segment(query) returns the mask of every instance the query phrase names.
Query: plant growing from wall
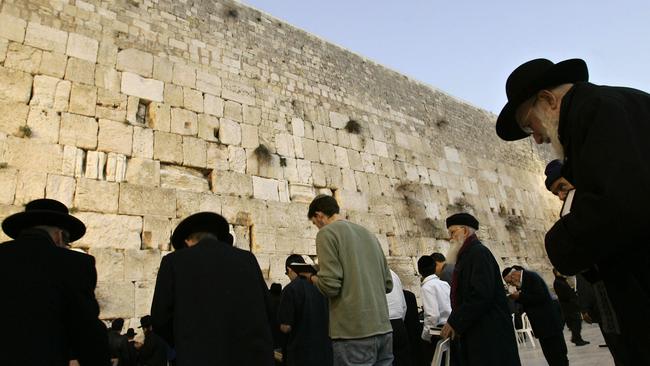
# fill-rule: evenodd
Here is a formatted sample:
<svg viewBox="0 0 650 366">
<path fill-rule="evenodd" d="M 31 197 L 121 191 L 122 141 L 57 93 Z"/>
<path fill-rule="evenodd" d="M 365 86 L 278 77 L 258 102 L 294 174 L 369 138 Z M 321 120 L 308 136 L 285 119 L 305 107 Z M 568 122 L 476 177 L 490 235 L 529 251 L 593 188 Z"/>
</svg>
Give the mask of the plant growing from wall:
<svg viewBox="0 0 650 366">
<path fill-rule="evenodd" d="M 0 162 L 0 169 L 3 169 L 8 167 L 8 163 L 6 162 Z"/>
<path fill-rule="evenodd" d="M 30 138 L 32 135 L 32 131 L 30 127 L 25 125 L 19 127 L 19 136 L 21 137 Z"/>
<path fill-rule="evenodd" d="M 471 204 L 463 197 L 459 197 L 455 199 L 453 203 L 449 203 L 447 207 L 448 211 L 461 212 L 465 212 L 470 210 L 473 208 Z"/>
<path fill-rule="evenodd" d="M 237 9 L 230 7 L 226 9 L 225 13 L 226 17 L 232 19 L 236 19 L 239 17 L 239 13 Z"/>
<path fill-rule="evenodd" d="M 285 167 L 287 166 L 287 162 L 286 157 L 284 157 L 280 156 L 279 161 L 281 167 Z"/>
<path fill-rule="evenodd" d="M 350 120 L 346 123 L 345 128 L 345 130 L 349 133 L 356 134 L 360 134 L 362 131 L 362 127 L 358 121 L 354 120 Z"/>
<path fill-rule="evenodd" d="M 514 215 L 508 215 L 505 219 L 505 226 L 507 230 L 513 232 L 513 231 L 517 231 L 523 227 L 523 221 L 522 217 Z"/>
<path fill-rule="evenodd" d="M 439 120 L 435 123 L 438 128 L 441 128 L 447 126 L 449 123 L 446 119 L 442 118 L 441 119 L 437 119 Z"/>
<path fill-rule="evenodd" d="M 270 151 L 266 145 L 262 144 L 261 144 L 259 146 L 255 148 L 254 153 L 255 156 L 260 164 L 269 164 L 272 160 L 272 156 Z"/>
</svg>

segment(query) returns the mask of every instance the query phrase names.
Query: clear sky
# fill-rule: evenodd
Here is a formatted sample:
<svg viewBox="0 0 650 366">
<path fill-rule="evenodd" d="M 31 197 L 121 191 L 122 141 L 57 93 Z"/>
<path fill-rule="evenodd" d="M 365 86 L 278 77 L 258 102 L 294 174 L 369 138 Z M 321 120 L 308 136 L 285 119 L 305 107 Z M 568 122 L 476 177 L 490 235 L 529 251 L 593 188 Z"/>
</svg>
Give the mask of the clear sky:
<svg viewBox="0 0 650 366">
<path fill-rule="evenodd" d="M 506 102 L 505 81 L 510 72 L 520 64 L 533 58 L 544 57 L 556 62 L 576 57 L 585 59 L 590 69 L 590 81 L 599 84 L 628 86 L 650 91 L 650 0 L 550 0 L 544 1 L 516 0 L 427 0 L 401 0 L 397 1 L 377 0 L 241 0 L 245 3 L 329 41 L 437 88 L 479 107 L 498 113 Z"/>
</svg>

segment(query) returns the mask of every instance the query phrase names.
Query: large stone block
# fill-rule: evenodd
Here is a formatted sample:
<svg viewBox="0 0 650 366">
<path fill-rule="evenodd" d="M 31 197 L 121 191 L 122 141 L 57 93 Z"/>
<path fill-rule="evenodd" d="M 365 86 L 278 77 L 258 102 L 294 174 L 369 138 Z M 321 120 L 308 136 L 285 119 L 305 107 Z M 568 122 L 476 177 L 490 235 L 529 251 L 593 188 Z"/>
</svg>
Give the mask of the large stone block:
<svg viewBox="0 0 650 366">
<path fill-rule="evenodd" d="M 214 193 L 232 195 L 243 197 L 251 197 L 253 193 L 252 186 L 252 180 L 251 176 L 244 174 L 228 171 L 222 171 L 214 170 L 211 175 L 211 188 Z"/>
<path fill-rule="evenodd" d="M 198 113 L 202 113 L 204 110 L 204 101 L 203 94 L 199 91 L 187 87 L 183 87 L 183 103 L 185 108 Z"/>
<path fill-rule="evenodd" d="M 228 158 L 229 166 L 229 170 L 240 173 L 245 173 L 246 171 L 247 159 L 246 150 L 240 147 L 234 146 L 228 146 L 228 150 L 229 154 Z"/>
<path fill-rule="evenodd" d="M 100 309 L 99 317 L 103 319 L 125 318 L 129 318 L 134 316 L 135 297 L 134 284 L 129 281 L 104 281 L 98 283 L 95 293 Z"/>
<path fill-rule="evenodd" d="M 164 82 L 172 82 L 173 64 L 169 59 L 156 56 L 154 57 L 153 72 L 153 79 L 160 80 Z"/>
<path fill-rule="evenodd" d="M 171 233 L 173 228 L 170 219 L 156 216 L 145 216 L 143 219 L 142 243 L 143 249 L 152 249 L 169 250 Z"/>
<path fill-rule="evenodd" d="M 133 158 L 128 161 L 126 173 L 126 181 L 133 184 L 148 186 L 160 186 L 160 162 L 156 160 L 137 158 Z"/>
<path fill-rule="evenodd" d="M 72 57 L 70 57 L 66 65 L 66 70 L 64 78 L 71 81 L 88 85 L 94 85 L 95 79 L 95 64 L 88 61 Z"/>
<path fill-rule="evenodd" d="M 196 85 L 196 70 L 192 67 L 183 64 L 175 63 L 173 69 L 172 82 L 177 85 L 189 87 L 194 88 Z"/>
<path fill-rule="evenodd" d="M 97 145 L 98 122 L 93 118 L 87 117 L 76 114 L 64 113 L 61 120 L 61 125 L 59 137 L 59 143 L 66 145 L 72 145 L 87 149 L 95 149 Z"/>
<path fill-rule="evenodd" d="M 183 136 L 183 165 L 204 168 L 206 167 L 207 149 L 207 144 L 204 140 L 197 138 L 187 136 Z"/>
<path fill-rule="evenodd" d="M 336 155 L 334 147 L 335 146 L 328 143 L 323 142 L 319 142 L 318 145 L 319 154 L 320 158 L 320 162 L 324 164 L 333 165 L 337 164 Z"/>
<path fill-rule="evenodd" d="M 208 93 L 215 95 L 220 95 L 221 91 L 221 79 L 217 76 L 203 71 L 197 70 L 196 77 L 196 89 L 197 89 L 203 92 Z"/>
<path fill-rule="evenodd" d="M 157 216 L 174 217 L 176 208 L 176 197 L 173 189 L 158 188 L 122 183 L 120 186 L 119 209 L 120 213 L 135 215 L 148 215 Z"/>
<path fill-rule="evenodd" d="M 151 311 L 151 306 L 155 289 L 155 281 L 156 277 L 154 276 L 153 278 L 149 278 L 147 281 L 135 282 L 135 313 L 132 315 L 136 318 L 140 318 L 146 315 L 149 315 Z"/>
<path fill-rule="evenodd" d="M 24 42 L 28 45 L 48 51 L 54 51 L 61 54 L 65 53 L 68 37 L 68 33 L 64 31 L 39 24 L 40 23 L 29 22 L 27 26 Z"/>
<path fill-rule="evenodd" d="M 229 161 L 228 163 L 229 151 L 228 146 L 216 143 L 207 143 L 207 159 L 206 163 L 208 168 L 215 170 L 219 170 L 223 171 L 229 169 Z"/>
<path fill-rule="evenodd" d="M 16 136 L 22 137 L 24 128 L 26 125 L 29 112 L 29 107 L 22 103 L 0 103 L 0 132 Z"/>
<path fill-rule="evenodd" d="M 209 186 L 208 179 L 200 172 L 194 169 L 187 168 L 176 166 L 162 166 L 160 171 L 161 185 L 162 188 L 168 188 L 180 190 L 187 190 L 201 192 L 209 191 Z"/>
<path fill-rule="evenodd" d="M 146 78 L 151 78 L 153 70 L 153 56 L 149 53 L 136 49 L 130 48 L 118 52 L 117 57 L 117 64 L 116 66 L 117 70 L 131 72 Z"/>
<path fill-rule="evenodd" d="M 86 160 L 84 176 L 86 178 L 92 179 L 96 179 L 105 180 L 105 169 L 107 161 L 106 153 L 94 151 L 89 151 L 86 155 Z M 110 169 L 106 169 L 107 171 Z"/>
<path fill-rule="evenodd" d="M 222 117 L 224 112 L 224 100 L 216 96 L 205 93 L 204 96 L 204 113 L 218 117 Z"/>
<path fill-rule="evenodd" d="M 151 159 L 153 156 L 154 135 L 154 131 L 150 129 L 138 127 L 137 126 L 133 128 L 133 137 L 132 156 L 137 157 Z"/>
<path fill-rule="evenodd" d="M 21 18 L 15 17 L 5 13 L 0 13 L 0 24 L 2 24 L 2 27 L 0 27 L 0 37 L 2 37 L 15 42 L 22 43 L 24 39 L 27 22 Z"/>
<path fill-rule="evenodd" d="M 60 201 L 68 207 L 72 207 L 76 183 L 73 177 L 50 174 L 47 177 L 45 193 L 46 198 L 54 199 Z"/>
<path fill-rule="evenodd" d="M 0 102 L 10 102 L 27 103 L 29 102 L 32 90 L 32 83 L 33 79 L 31 75 L 21 71 L 0 67 Z"/>
<path fill-rule="evenodd" d="M 41 172 L 60 174 L 62 166 L 62 145 L 48 144 L 30 140 L 10 137 L 6 141 L 6 149 L 5 158 L 9 166 L 22 170 L 33 170 Z"/>
<path fill-rule="evenodd" d="M 304 158 L 310 161 L 315 162 L 320 162 L 320 155 L 318 147 L 318 143 L 315 140 L 303 138 L 301 139 L 304 153 Z"/>
<path fill-rule="evenodd" d="M 293 202 L 297 202 L 310 203 L 316 195 L 315 191 L 313 186 L 309 184 L 295 183 L 291 183 L 289 186 L 290 200 Z"/>
<path fill-rule="evenodd" d="M 248 105 L 244 105 L 243 108 L 243 122 L 247 124 L 254 125 L 260 125 L 261 121 L 261 111 L 259 108 L 250 106 Z"/>
<path fill-rule="evenodd" d="M 5 205 L 9 205 L 13 204 L 15 195 L 17 179 L 17 170 L 10 168 L 0 169 L 0 204 Z"/>
<path fill-rule="evenodd" d="M 347 115 L 332 111 L 329 113 L 330 125 L 333 128 L 340 129 L 345 127 L 347 123 L 350 119 Z"/>
<path fill-rule="evenodd" d="M 253 189 L 253 194 L 256 199 L 279 201 L 278 185 L 278 181 L 274 179 L 270 179 L 254 176 L 252 177 Z"/>
<path fill-rule="evenodd" d="M 94 117 L 95 115 L 97 100 L 97 87 L 73 83 L 70 96 L 69 112 L 87 116 Z"/>
<path fill-rule="evenodd" d="M 102 119 L 100 119 L 99 123 L 98 144 L 97 149 L 101 151 L 114 152 L 126 155 L 131 155 L 133 139 L 133 127 L 120 122 Z"/>
<path fill-rule="evenodd" d="M 121 92 L 125 94 L 138 97 L 149 101 L 158 102 L 162 102 L 163 98 L 164 82 L 157 80 L 144 78 L 136 74 L 128 72 L 122 72 Z"/>
<path fill-rule="evenodd" d="M 241 104 L 231 101 L 226 101 L 224 105 L 224 118 L 232 120 L 238 122 L 242 122 L 243 120 L 242 112 L 242 108 Z"/>
<path fill-rule="evenodd" d="M 90 248 L 88 254 L 92 255 L 95 259 L 95 265 L 97 272 L 97 279 L 99 282 L 106 281 L 124 281 L 124 251 L 116 248 Z"/>
<path fill-rule="evenodd" d="M 275 135 L 276 152 L 280 155 L 284 157 L 294 157 L 294 152 L 295 152 L 293 144 L 293 140 L 292 136 L 286 133 L 280 133 Z"/>
<path fill-rule="evenodd" d="M 124 254 L 125 256 L 125 279 L 131 281 L 155 281 L 161 259 L 161 252 L 158 250 L 141 250 L 125 250 Z"/>
<path fill-rule="evenodd" d="M 47 177 L 47 173 L 31 170 L 20 170 L 17 175 L 16 187 L 14 205 L 24 205 L 32 200 L 45 197 L 45 190 Z"/>
<path fill-rule="evenodd" d="M 173 107 L 183 107 L 183 91 L 182 87 L 169 83 L 165 83 L 164 90 L 164 102 L 169 105 Z"/>
<path fill-rule="evenodd" d="M 177 211 L 176 213 L 177 217 L 182 218 L 186 217 L 197 212 L 208 211 L 218 213 L 220 214 L 222 209 L 222 202 L 221 197 L 216 195 L 211 192 L 201 192 L 183 191 L 179 190 L 177 193 Z"/>
<path fill-rule="evenodd" d="M 163 104 L 152 102 L 147 107 L 147 120 L 149 127 L 156 130 L 166 132 L 170 132 L 171 124 L 171 110 L 170 106 Z"/>
<path fill-rule="evenodd" d="M 242 140 L 241 145 L 245 148 L 256 148 L 259 144 L 259 136 L 258 127 L 245 124 L 241 124 L 242 136 Z"/>
<path fill-rule="evenodd" d="M 53 52 L 43 51 L 41 62 L 38 73 L 51 76 L 61 79 L 64 77 L 67 64 L 67 56 L 62 54 L 55 53 Z"/>
<path fill-rule="evenodd" d="M 127 96 L 119 93 L 119 87 L 117 92 L 108 89 L 100 88 L 97 91 L 97 105 L 95 113 L 96 117 L 100 119 L 106 119 L 116 121 L 126 121 L 128 102 Z"/>
<path fill-rule="evenodd" d="M 105 213 L 116 213 L 118 209 L 119 184 L 117 183 L 82 178 L 78 180 L 74 200 L 74 206 L 80 210 Z"/>
<path fill-rule="evenodd" d="M 197 114 L 191 111 L 185 109 L 179 108 L 171 108 L 171 132 L 177 134 L 183 135 L 196 136 L 198 132 L 198 119 Z"/>
<path fill-rule="evenodd" d="M 166 162 L 181 164 L 183 160 L 182 136 L 170 133 L 155 131 L 154 134 L 154 159 Z"/>
<path fill-rule="evenodd" d="M 241 142 L 241 128 L 239 123 L 233 121 L 225 118 L 220 118 L 219 141 L 224 144 L 229 145 L 239 145 Z"/>
<path fill-rule="evenodd" d="M 85 60 L 94 63 L 97 61 L 98 49 L 99 44 L 97 40 L 75 33 L 69 33 L 66 54 L 70 56 Z"/>
<path fill-rule="evenodd" d="M 227 80 L 223 79 L 221 95 L 224 99 L 229 100 L 245 105 L 255 105 L 255 90 L 253 87 L 231 80 Z"/>
<path fill-rule="evenodd" d="M 32 74 L 37 73 L 41 63 L 42 55 L 42 51 L 38 49 L 16 43 L 9 43 L 4 66 L 8 68 L 19 70 Z"/>
<path fill-rule="evenodd" d="M 207 141 L 218 142 L 219 118 L 206 114 L 200 114 L 198 117 L 198 137 Z"/>
</svg>

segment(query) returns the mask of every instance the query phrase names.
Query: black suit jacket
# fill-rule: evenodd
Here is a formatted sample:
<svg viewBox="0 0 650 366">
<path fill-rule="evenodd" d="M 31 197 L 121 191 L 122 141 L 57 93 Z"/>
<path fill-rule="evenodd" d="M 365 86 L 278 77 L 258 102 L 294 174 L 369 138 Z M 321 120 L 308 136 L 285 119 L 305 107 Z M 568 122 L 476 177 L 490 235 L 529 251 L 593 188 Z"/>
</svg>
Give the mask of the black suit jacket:
<svg viewBox="0 0 650 366">
<path fill-rule="evenodd" d="M 0 244 L 0 286 L 3 296 L 0 306 L 0 314 L 3 314 L 6 332 L 2 332 L 2 365 L 67 365 L 70 359 L 78 359 L 82 365 L 109 365 L 109 358 L 106 328 L 98 318 L 99 308 L 94 295 L 96 272 L 92 256 L 56 246 L 47 233 L 41 230 L 27 230 L 16 240 Z"/>
<path fill-rule="evenodd" d="M 520 289 L 520 294 L 517 300 L 523 307 L 523 310 L 527 315 L 530 321 L 535 336 L 541 339 L 562 334 L 562 324 L 558 310 L 554 303 L 547 286 L 543 279 L 535 272 L 524 270 Z"/>
<path fill-rule="evenodd" d="M 176 349 L 178 366 L 225 365 L 273 365 L 273 357 L 268 291 L 258 264 L 253 254 L 213 239 L 205 238 L 192 247 L 176 251 L 163 257 L 157 279 L 151 312 L 154 330 Z"/>
</svg>

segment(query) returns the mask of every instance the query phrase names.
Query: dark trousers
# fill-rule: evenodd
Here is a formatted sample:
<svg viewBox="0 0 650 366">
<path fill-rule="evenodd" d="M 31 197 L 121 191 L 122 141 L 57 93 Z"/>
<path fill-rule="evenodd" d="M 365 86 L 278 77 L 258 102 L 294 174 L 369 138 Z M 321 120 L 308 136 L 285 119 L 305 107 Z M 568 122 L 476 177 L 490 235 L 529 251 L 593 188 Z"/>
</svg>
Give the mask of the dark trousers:
<svg viewBox="0 0 650 366">
<path fill-rule="evenodd" d="M 565 316 L 565 320 L 567 327 L 571 332 L 571 343 L 576 343 L 584 340 L 581 338 L 582 320 L 580 314 L 576 312 Z"/>
<path fill-rule="evenodd" d="M 553 336 L 537 339 L 539 340 L 542 351 L 549 366 L 568 366 L 569 364 L 567 353 L 567 347 L 562 333 Z"/>
<path fill-rule="evenodd" d="M 404 323 L 402 319 L 392 319 L 390 320 L 393 331 L 393 353 L 394 357 L 393 366 L 414 366 L 411 354 L 411 347 L 407 331 Z"/>
<path fill-rule="evenodd" d="M 626 361 L 626 353 L 624 348 L 622 348 L 620 336 L 619 334 L 611 333 L 606 333 L 600 328 L 604 339 L 607 346 L 616 366 L 621 366 L 630 365 L 632 364 Z"/>
</svg>

